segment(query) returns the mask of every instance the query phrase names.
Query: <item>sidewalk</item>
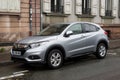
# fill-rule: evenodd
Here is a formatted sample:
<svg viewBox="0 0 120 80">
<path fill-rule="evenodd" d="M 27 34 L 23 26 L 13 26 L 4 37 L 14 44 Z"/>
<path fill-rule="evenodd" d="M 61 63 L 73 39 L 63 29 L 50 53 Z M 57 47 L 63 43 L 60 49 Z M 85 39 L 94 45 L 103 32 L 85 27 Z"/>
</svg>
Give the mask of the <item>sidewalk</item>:
<svg viewBox="0 0 120 80">
<path fill-rule="evenodd" d="M 3 65 L 9 64 L 13 62 L 11 61 L 10 56 L 10 52 L 5 52 L 7 53 L 0 53 L 0 66 Z"/>
<path fill-rule="evenodd" d="M 10 49 L 11 47 L 9 47 L 9 50 L 8 49 L 5 51 L 4 52 L 0 52 L 0 65 L 6 65 L 6 64 L 9 64 L 12 63 L 11 59 L 10 59 Z M 1 47 L 0 47 L 1 48 Z M 4 48 L 5 48 L 5 47 Z M 8 48 L 8 47 L 7 48 Z"/>
<path fill-rule="evenodd" d="M 112 49 L 120 48 L 120 39 L 116 39 L 118 40 L 110 40 L 109 48 Z"/>
<path fill-rule="evenodd" d="M 6 51 L 8 52 L 0 53 L 0 65 L 3 65 L 12 63 L 12 61 L 10 59 L 10 51 Z M 113 49 L 120 48 L 120 39 L 116 40 L 110 40 L 110 42 L 109 49 Z"/>
</svg>

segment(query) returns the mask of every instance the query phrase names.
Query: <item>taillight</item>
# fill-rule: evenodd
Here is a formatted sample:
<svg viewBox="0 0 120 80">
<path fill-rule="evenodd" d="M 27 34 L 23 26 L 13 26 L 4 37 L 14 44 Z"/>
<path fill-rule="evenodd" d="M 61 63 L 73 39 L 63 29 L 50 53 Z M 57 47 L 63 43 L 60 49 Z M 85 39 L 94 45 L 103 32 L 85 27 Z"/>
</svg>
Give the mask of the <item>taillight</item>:
<svg viewBox="0 0 120 80">
<path fill-rule="evenodd" d="M 104 31 L 104 34 L 108 36 L 108 32 Z"/>
</svg>

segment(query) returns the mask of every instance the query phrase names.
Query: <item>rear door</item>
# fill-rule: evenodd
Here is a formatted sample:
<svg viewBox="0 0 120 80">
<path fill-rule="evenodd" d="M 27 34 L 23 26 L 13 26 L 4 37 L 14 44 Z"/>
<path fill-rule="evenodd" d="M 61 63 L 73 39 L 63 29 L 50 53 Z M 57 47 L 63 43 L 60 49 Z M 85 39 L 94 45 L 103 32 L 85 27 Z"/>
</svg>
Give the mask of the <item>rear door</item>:
<svg viewBox="0 0 120 80">
<path fill-rule="evenodd" d="M 98 36 L 99 32 L 98 34 L 99 28 L 92 24 L 87 23 L 83 23 L 82 25 L 84 34 L 85 34 L 86 38 L 86 44 L 85 42 L 86 50 L 85 48 L 86 52 L 94 51 L 95 45 L 96 47 L 96 43 Z"/>
</svg>

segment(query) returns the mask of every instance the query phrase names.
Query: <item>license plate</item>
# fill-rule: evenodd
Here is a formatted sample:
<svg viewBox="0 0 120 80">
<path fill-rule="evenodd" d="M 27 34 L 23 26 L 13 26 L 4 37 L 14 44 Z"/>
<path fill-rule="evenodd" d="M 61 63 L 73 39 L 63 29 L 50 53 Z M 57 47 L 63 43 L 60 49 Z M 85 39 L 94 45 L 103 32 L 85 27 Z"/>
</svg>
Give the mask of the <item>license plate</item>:
<svg viewBox="0 0 120 80">
<path fill-rule="evenodd" d="M 19 51 L 13 51 L 13 55 L 15 55 L 20 56 L 21 54 L 21 52 Z"/>
</svg>

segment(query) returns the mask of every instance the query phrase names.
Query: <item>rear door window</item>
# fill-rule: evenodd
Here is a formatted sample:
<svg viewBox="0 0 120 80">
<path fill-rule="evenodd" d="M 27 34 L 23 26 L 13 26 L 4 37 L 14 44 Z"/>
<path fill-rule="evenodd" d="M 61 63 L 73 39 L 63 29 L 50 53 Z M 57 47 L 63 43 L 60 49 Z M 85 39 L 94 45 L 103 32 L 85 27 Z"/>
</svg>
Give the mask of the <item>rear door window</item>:
<svg viewBox="0 0 120 80">
<path fill-rule="evenodd" d="M 98 31 L 96 26 L 91 24 L 83 23 L 85 24 L 82 24 L 83 29 L 84 27 L 84 31 L 85 33 L 94 32 Z"/>
</svg>

